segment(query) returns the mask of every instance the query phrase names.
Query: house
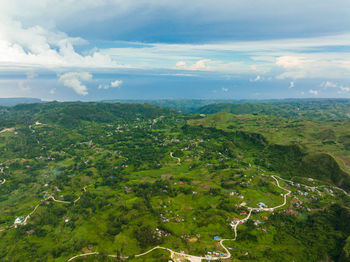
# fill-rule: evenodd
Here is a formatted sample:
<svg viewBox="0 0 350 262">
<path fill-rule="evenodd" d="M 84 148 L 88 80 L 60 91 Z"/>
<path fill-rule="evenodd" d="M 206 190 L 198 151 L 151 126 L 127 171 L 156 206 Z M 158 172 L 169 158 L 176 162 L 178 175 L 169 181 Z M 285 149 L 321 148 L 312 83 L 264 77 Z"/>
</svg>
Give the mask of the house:
<svg viewBox="0 0 350 262">
<path fill-rule="evenodd" d="M 241 213 L 241 215 L 246 214 L 248 213 L 245 211 L 241 211 L 240 215 Z"/>
<path fill-rule="evenodd" d="M 15 225 L 22 224 L 24 220 L 24 217 L 17 217 L 14 222 Z"/>
<path fill-rule="evenodd" d="M 263 203 L 264 202 L 259 202 L 258 205 L 260 208 L 265 208 L 268 206 Z"/>
<path fill-rule="evenodd" d="M 33 233 L 35 232 L 34 229 L 32 229 L 26 232 L 28 235 L 34 234 Z"/>
<path fill-rule="evenodd" d="M 261 223 L 259 220 L 256 220 L 254 223 L 255 227 L 256 226 Z"/>
</svg>

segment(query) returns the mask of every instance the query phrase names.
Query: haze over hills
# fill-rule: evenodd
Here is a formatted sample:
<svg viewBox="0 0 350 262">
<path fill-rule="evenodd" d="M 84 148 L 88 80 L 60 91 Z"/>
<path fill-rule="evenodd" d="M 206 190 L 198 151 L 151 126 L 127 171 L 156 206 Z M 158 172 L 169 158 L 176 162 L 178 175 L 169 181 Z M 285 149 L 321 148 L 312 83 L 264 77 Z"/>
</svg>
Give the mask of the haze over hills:
<svg viewBox="0 0 350 262">
<path fill-rule="evenodd" d="M 15 97 L 13 98 L 0 98 L 0 106 L 9 107 L 14 106 L 20 104 L 26 104 L 39 103 L 43 101 L 41 99 L 33 98 L 19 98 Z"/>
<path fill-rule="evenodd" d="M 241 100 L 230 100 L 200 99 L 175 99 L 139 100 L 133 99 L 129 100 L 119 99 L 100 101 L 107 103 L 144 104 L 150 104 L 162 107 L 166 107 L 175 109 L 185 113 L 210 113 L 225 112 L 241 114 L 262 114 L 286 117 L 295 117 L 303 115 L 311 117 L 322 117 L 329 120 L 335 117 L 339 119 L 348 119 L 350 116 L 350 99 L 336 99 L 324 98 L 322 99 L 279 99 L 257 100 L 249 100 L 245 99 Z M 0 98 L 0 106 L 14 106 L 20 104 L 39 103 L 44 102 L 40 99 L 32 98 Z M 312 114 L 312 110 L 316 112 L 317 116 Z M 328 112 L 322 116 L 323 111 Z"/>
</svg>

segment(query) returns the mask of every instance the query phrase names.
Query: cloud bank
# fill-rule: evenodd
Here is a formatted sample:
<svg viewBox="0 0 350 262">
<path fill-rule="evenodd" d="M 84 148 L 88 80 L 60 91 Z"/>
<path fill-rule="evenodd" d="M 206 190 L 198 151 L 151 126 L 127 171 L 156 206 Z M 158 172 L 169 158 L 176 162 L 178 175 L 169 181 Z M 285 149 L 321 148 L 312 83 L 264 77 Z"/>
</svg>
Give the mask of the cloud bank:
<svg viewBox="0 0 350 262">
<path fill-rule="evenodd" d="M 61 86 L 50 86 L 44 91 L 52 96 L 62 94 L 59 89 L 65 86 L 71 88 L 76 94 L 86 97 L 96 95 L 99 89 L 116 89 L 123 85 L 122 80 L 112 80 L 119 77 L 128 82 L 128 87 L 144 84 L 145 75 L 162 77 L 171 76 L 179 78 L 186 76 L 188 81 L 197 78 L 208 77 L 213 88 L 219 90 L 223 86 L 230 86 L 230 92 L 232 83 L 215 86 L 216 80 L 242 78 L 253 88 L 276 84 L 280 85 L 279 89 L 291 92 L 303 92 L 308 96 L 321 95 L 331 91 L 338 94 L 349 93 L 350 67 L 350 2 L 342 0 L 327 1 L 321 4 L 316 0 L 305 1 L 301 0 L 290 1 L 286 0 L 243 1 L 221 0 L 194 0 L 190 2 L 183 0 L 141 0 L 137 1 L 125 0 L 42 0 L 38 1 L 16 0 L 2 0 L 0 4 L 0 75 L 13 76 L 23 75 L 22 79 L 15 79 L 13 87 L 24 94 L 33 94 L 36 89 L 34 82 L 49 73 L 56 77 L 52 82 Z M 99 74 L 105 74 L 95 84 L 98 88 L 88 90 L 86 83 Z M 315 85 L 302 87 L 306 80 L 314 80 Z M 169 88 L 176 87 L 176 81 L 172 81 Z M 139 72 L 140 79 L 133 78 Z M 326 83 L 322 86 L 318 86 L 321 81 Z M 293 86 L 297 80 L 299 85 Z M 1 91 L 6 90 L 4 84 Z"/>
<path fill-rule="evenodd" d="M 92 79 L 92 75 L 90 73 L 84 72 L 79 72 L 81 73 L 75 72 L 69 72 L 71 73 L 66 73 L 59 76 L 59 81 L 65 86 L 70 88 L 74 90 L 77 94 L 85 96 L 88 95 L 88 90 L 86 86 L 81 82 L 85 81 L 89 81 Z"/>
</svg>

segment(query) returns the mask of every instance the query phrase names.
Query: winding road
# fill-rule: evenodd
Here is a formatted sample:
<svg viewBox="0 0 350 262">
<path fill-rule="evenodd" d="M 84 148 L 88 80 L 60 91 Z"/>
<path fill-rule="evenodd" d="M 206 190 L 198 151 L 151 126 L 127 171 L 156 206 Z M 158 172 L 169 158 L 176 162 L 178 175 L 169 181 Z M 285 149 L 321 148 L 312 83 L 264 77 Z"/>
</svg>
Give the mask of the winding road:
<svg viewBox="0 0 350 262">
<path fill-rule="evenodd" d="M 47 200 L 51 199 L 55 202 L 57 202 L 66 204 L 70 204 L 72 202 L 68 201 L 57 200 L 51 195 L 44 200 Z"/>
<path fill-rule="evenodd" d="M 231 258 L 231 254 L 223 242 L 226 241 L 235 241 L 238 235 L 238 231 L 237 229 L 240 224 L 247 222 L 250 218 L 253 211 L 263 211 L 272 212 L 276 209 L 285 206 L 287 203 L 287 198 L 291 193 L 291 191 L 281 186 L 278 179 L 285 181 L 294 185 L 295 182 L 287 180 L 275 175 L 267 176 L 266 174 L 261 176 L 272 177 L 275 181 L 277 187 L 283 190 L 287 191 L 287 193 L 283 195 L 283 203 L 277 206 L 269 208 L 260 208 L 246 207 L 249 212 L 246 217 L 242 219 L 230 224 L 234 232 L 234 239 L 223 239 L 219 240 L 220 246 L 225 250 L 226 254 L 219 259 L 222 259 L 227 259 Z M 157 246 L 143 253 L 135 255 L 135 257 L 139 257 L 144 256 L 152 252 L 157 249 L 166 250 L 170 252 L 170 256 L 175 262 L 179 258 L 188 260 L 192 262 L 200 262 L 204 260 L 210 261 L 218 259 L 217 257 L 213 258 L 209 257 L 196 256 L 184 253 L 176 252 L 169 248 Z M 67 204 L 75 203 L 79 201 L 83 193 L 86 192 L 86 188 L 91 185 L 83 187 L 83 191 L 78 198 L 73 201 L 64 201 L 56 199 L 51 195 L 43 200 L 48 200 L 50 199 L 56 202 Z M 92 255 L 96 255 L 101 254 L 98 252 L 91 252 L 87 253 L 81 254 L 71 257 L 68 262 L 72 261 L 78 258 Z M 24 218 L 23 224 L 25 224 L 30 217 L 35 213 L 38 208 L 43 202 L 42 199 L 29 214 Z M 170 156 L 178 161 L 178 165 L 181 163 L 181 159 L 173 156 L 173 152 L 170 152 Z M 303 187 L 311 189 L 316 189 L 319 187 L 312 187 L 305 185 L 301 184 Z M 118 257 L 118 255 L 110 254 L 109 253 L 108 257 Z M 349 194 L 343 190 L 339 188 L 333 187 L 342 191 L 349 196 Z M 4 179 L 0 184 L 1 185 L 5 183 L 7 179 Z M 6 230 L 6 229 L 0 229 L 0 232 Z M 12 226 L 7 229 L 14 228 Z M 121 257 L 125 259 L 129 257 L 127 257 Z"/>
<path fill-rule="evenodd" d="M 30 217 L 30 216 L 34 214 L 37 209 L 41 204 L 42 203 L 40 203 L 36 205 L 32 212 L 28 214 L 25 218 L 23 222 L 24 225 Z"/>
<path fill-rule="evenodd" d="M 320 193 L 320 190 L 319 192 L 318 188 L 323 187 L 329 187 L 339 191 L 343 192 L 345 195 L 350 196 L 350 193 L 347 192 L 341 188 L 335 186 L 327 185 L 321 185 L 312 187 L 304 184 L 298 183 L 299 184 L 304 187 L 311 190 L 314 190 Z M 281 180 L 282 180 L 291 184 L 293 185 L 298 182 L 296 182 L 289 180 L 285 179 L 275 175 L 277 177 Z"/>
<path fill-rule="evenodd" d="M 270 175 L 275 181 L 277 187 L 283 190 L 287 191 L 287 193 L 283 195 L 283 203 L 277 206 L 269 208 L 257 208 L 247 207 L 249 212 L 247 216 L 241 220 L 237 221 L 231 226 L 234 231 L 235 237 L 232 239 L 223 239 L 219 240 L 219 244 L 226 252 L 225 256 L 220 257 L 220 259 L 227 259 L 231 258 L 231 254 L 227 248 L 223 243 L 225 241 L 236 241 L 238 234 L 237 229 L 239 225 L 244 223 L 248 221 L 253 211 L 263 211 L 272 212 L 276 209 L 283 207 L 287 204 L 287 198 L 291 193 L 291 191 L 281 186 L 278 179 L 288 182 L 294 185 L 295 182 L 287 180 L 275 175 Z M 135 257 L 140 257 L 148 254 L 152 252 L 157 249 L 161 249 L 169 251 L 171 255 L 171 257 L 175 262 L 174 256 L 176 255 L 182 258 L 184 258 L 192 262 L 200 262 L 203 260 L 211 261 L 213 260 L 217 260 L 217 258 L 205 257 L 197 256 L 176 252 L 169 248 L 157 246 L 143 253 L 135 255 Z M 67 261 L 69 262 L 79 257 L 100 254 L 97 252 L 93 252 L 91 253 L 87 253 L 78 255 L 71 258 Z M 315 187 L 311 187 L 306 185 L 301 184 L 303 187 L 311 189 L 316 189 L 320 186 Z M 341 190 L 345 194 L 349 196 L 349 194 L 343 190 L 336 187 L 332 187 Z M 107 255 L 110 257 L 116 257 L 116 255 Z M 170 155 L 173 159 L 172 153 L 171 151 Z M 181 159 L 177 158 L 180 163 Z M 268 177 L 270 176 L 262 175 Z M 128 258 L 127 256 L 123 258 Z"/>
<path fill-rule="evenodd" d="M 178 164 L 181 164 L 181 159 L 177 157 L 175 157 L 173 156 L 173 152 L 170 152 L 170 156 L 174 159 L 176 159 L 178 162 Z"/>
<path fill-rule="evenodd" d="M 26 224 L 28 219 L 35 213 L 38 208 L 43 202 L 44 201 L 46 201 L 50 199 L 54 201 L 55 202 L 66 204 L 70 204 L 73 202 L 71 201 L 64 201 L 55 199 L 52 195 L 49 196 L 45 198 L 46 199 L 40 201 L 34 208 L 25 218 L 22 223 L 22 224 Z M 73 201 L 74 204 L 78 201 L 80 200 L 82 194 L 85 192 L 86 192 L 86 188 L 92 185 L 87 185 L 89 186 L 85 186 L 83 189 L 84 192 L 81 193 L 79 197 Z M 11 226 L 7 228 L 0 229 L 0 232 L 7 230 L 5 229 L 10 229 L 14 227 L 14 225 Z M 5 178 L 4 181 L 0 183 L 0 185 L 5 183 L 6 182 Z M 96 253 L 95 251 L 94 253 Z"/>
<path fill-rule="evenodd" d="M 252 212 L 257 210 L 261 211 L 265 211 L 272 212 L 276 209 L 284 206 L 287 202 L 287 196 L 291 194 L 291 191 L 280 186 L 279 182 L 275 175 L 270 176 L 276 181 L 276 186 L 288 192 L 282 196 L 284 200 L 282 204 L 271 208 L 257 208 L 247 207 L 248 211 L 249 211 L 248 215 L 244 218 L 238 221 L 231 226 L 234 231 L 235 237 L 232 239 L 223 239 L 219 240 L 219 244 L 226 252 L 225 256 L 220 257 L 220 259 L 229 259 L 231 256 L 231 254 L 227 248 L 223 243 L 225 241 L 236 241 L 238 233 L 237 232 L 237 227 L 242 224 L 248 221 L 250 217 Z M 203 260 L 211 261 L 212 260 L 217 260 L 217 257 L 214 258 L 197 256 L 176 252 L 169 248 L 157 246 L 143 253 L 135 255 L 135 257 L 140 257 L 148 254 L 152 252 L 157 249 L 161 249 L 166 250 L 170 252 L 172 259 L 176 255 L 180 257 L 188 260 L 192 262 L 200 262 Z M 93 252 L 91 253 L 87 253 L 78 255 L 71 258 L 67 261 L 69 262 L 79 257 L 100 254 L 97 252 Z M 107 255 L 111 257 L 115 257 L 117 255 Z M 169 154 L 174 158 L 172 153 Z"/>
</svg>

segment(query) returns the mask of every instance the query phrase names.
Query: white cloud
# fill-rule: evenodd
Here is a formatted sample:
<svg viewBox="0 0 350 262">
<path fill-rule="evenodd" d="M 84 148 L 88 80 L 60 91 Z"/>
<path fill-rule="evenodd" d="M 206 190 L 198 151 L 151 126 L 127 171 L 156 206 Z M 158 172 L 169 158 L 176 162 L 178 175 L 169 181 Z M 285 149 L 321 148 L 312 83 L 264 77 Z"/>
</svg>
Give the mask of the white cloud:
<svg viewBox="0 0 350 262">
<path fill-rule="evenodd" d="M 252 9 L 241 1 L 224 0 L 219 4 L 206 0 L 196 0 L 184 6 L 185 0 L 172 1 L 146 0 L 135 1 L 115 0 L 42 0 L 38 1 L 18 0 L 2 0 L 0 4 L 0 69 L 26 71 L 30 68 L 48 68 L 57 71 L 72 71 L 77 68 L 99 69 L 112 69 L 122 67 L 129 67 L 147 69 L 161 68 L 172 69 L 176 63 L 176 69 L 199 71 L 211 71 L 238 74 L 264 74 L 268 72 L 281 72 L 277 77 L 290 79 L 323 77 L 336 78 L 350 78 L 350 52 L 322 52 L 329 47 L 350 46 L 350 33 L 336 34 L 342 30 L 333 32 L 329 36 L 255 41 L 232 41 L 203 44 L 195 44 L 133 43 L 120 47 L 105 49 L 94 48 L 83 52 L 78 51 L 87 41 L 78 37 L 71 37 L 65 32 L 74 31 L 77 36 L 80 29 L 88 35 L 84 30 L 92 24 L 103 27 L 107 26 L 106 21 L 120 21 L 129 21 L 115 31 L 122 35 L 144 26 L 158 14 L 174 14 L 174 18 L 181 17 L 183 21 L 194 21 L 205 24 L 213 22 L 232 21 L 237 19 L 246 21 L 264 17 L 272 18 L 276 9 L 267 7 L 277 7 L 275 0 L 264 1 L 264 3 L 255 3 L 260 7 L 265 8 L 263 13 L 257 8 Z M 302 0 L 298 0 L 291 5 L 299 12 L 306 13 L 311 11 L 301 5 Z M 313 6 L 312 10 L 324 10 L 324 5 L 315 5 L 313 0 L 308 5 Z M 336 14 L 336 4 L 326 4 L 328 10 L 333 10 L 332 15 Z M 336 16 L 334 23 L 340 19 L 346 20 L 347 15 Z M 291 13 L 282 8 L 281 12 L 287 17 Z M 319 22 L 325 22 L 318 15 Z M 140 14 L 136 19 L 134 14 Z M 345 0 L 336 0 L 338 3 Z"/>
<path fill-rule="evenodd" d="M 99 84 L 98 89 L 109 89 L 109 85 L 105 85 Z"/>
<path fill-rule="evenodd" d="M 248 80 L 251 82 L 255 82 L 263 80 L 261 76 L 259 75 L 257 75 L 256 78 Z"/>
<path fill-rule="evenodd" d="M 323 82 L 319 85 L 325 89 L 329 88 L 327 87 L 335 88 L 339 85 L 336 83 L 334 83 L 330 81 L 325 81 Z"/>
<path fill-rule="evenodd" d="M 90 73 L 86 72 L 68 72 L 70 73 L 66 73 L 59 76 L 59 81 L 63 83 L 63 85 L 72 89 L 78 94 L 81 95 L 88 95 L 88 91 L 86 86 L 81 82 L 84 81 L 88 81 L 92 79 L 92 75 Z"/>
<path fill-rule="evenodd" d="M 98 89 L 103 89 L 116 88 L 120 88 L 123 83 L 123 81 L 121 80 L 117 80 L 110 82 L 110 84 L 106 85 L 104 85 L 100 84 L 98 87 Z"/>
<path fill-rule="evenodd" d="M 236 74 L 251 74 L 253 71 L 260 75 L 270 72 L 274 79 L 279 71 L 277 78 L 282 79 L 315 78 L 325 77 L 334 78 L 350 78 L 350 53 L 341 51 L 337 52 L 320 52 L 319 49 L 327 46 L 350 45 L 350 34 L 327 37 L 319 37 L 303 39 L 288 39 L 242 42 L 234 42 L 203 44 L 176 44 L 152 43 L 148 44 L 140 43 L 133 43 L 134 47 L 119 47 L 101 50 L 101 54 L 107 54 L 112 57 L 117 57 L 119 62 L 123 64 L 127 64 L 131 63 L 133 67 L 140 68 L 161 68 L 189 70 L 194 69 L 200 70 L 198 61 L 203 61 L 207 57 L 212 57 L 210 61 L 204 63 L 206 66 L 205 70 L 209 71 Z M 214 60 L 216 56 L 222 60 Z"/>
<path fill-rule="evenodd" d="M 119 88 L 123 83 L 123 81 L 121 80 L 116 80 L 110 83 L 111 88 L 112 87 L 115 88 Z"/>
<path fill-rule="evenodd" d="M 97 50 L 92 50 L 91 54 L 84 56 L 75 51 L 75 46 L 84 44 L 87 42 L 81 38 L 73 38 L 55 29 L 48 30 L 41 26 L 37 25 L 30 27 L 25 27 L 20 22 L 9 19 L 2 18 L 0 22 L 0 67 L 17 68 L 21 69 L 25 67 L 30 68 L 50 68 L 52 69 L 72 67 L 91 68 L 112 68 L 120 66 L 107 55 L 103 55 Z M 35 76 L 35 73 L 29 72 L 28 77 Z"/>
<path fill-rule="evenodd" d="M 350 58 L 349 54 L 325 53 L 305 53 L 301 55 L 285 56 L 278 57 L 276 60 L 276 65 L 283 68 L 284 72 L 277 76 L 276 78 L 280 79 L 284 79 L 288 78 L 292 79 L 307 78 L 323 78 L 327 77 L 332 78 L 350 78 L 350 69 L 345 69 L 342 65 L 343 60 Z"/>
<path fill-rule="evenodd" d="M 340 93 L 349 92 L 350 91 L 350 87 L 343 86 L 339 86 L 340 92 Z"/>
<path fill-rule="evenodd" d="M 184 61 L 180 61 L 176 63 L 176 69 L 190 70 L 195 71 L 208 71 L 212 69 L 212 68 L 209 64 L 213 61 L 209 59 L 202 59 L 195 62 L 190 65 L 188 65 L 188 63 Z"/>
<path fill-rule="evenodd" d="M 311 94 L 317 96 L 319 93 L 319 91 L 317 90 L 310 89 L 309 92 Z"/>
<path fill-rule="evenodd" d="M 276 65 L 281 66 L 286 69 L 295 68 L 302 68 L 306 62 L 306 60 L 304 57 L 292 56 L 281 56 L 276 59 Z"/>
<path fill-rule="evenodd" d="M 182 61 L 180 61 L 176 63 L 176 67 L 182 68 L 186 67 L 186 62 Z"/>
<path fill-rule="evenodd" d="M 329 81 L 325 81 L 323 82 L 319 85 L 325 89 L 332 88 L 338 89 L 338 93 L 340 94 L 349 92 L 350 91 L 350 87 L 344 86 L 344 85 Z"/>
<path fill-rule="evenodd" d="M 295 84 L 292 80 L 289 85 L 290 90 L 292 88 L 294 88 Z"/>
<path fill-rule="evenodd" d="M 224 92 L 228 92 L 229 89 L 227 88 L 222 87 L 222 91 Z"/>
<path fill-rule="evenodd" d="M 211 67 L 207 64 L 211 62 L 211 60 L 209 59 L 203 59 L 201 60 L 200 60 L 195 63 L 189 67 L 189 70 L 211 70 Z"/>
</svg>

